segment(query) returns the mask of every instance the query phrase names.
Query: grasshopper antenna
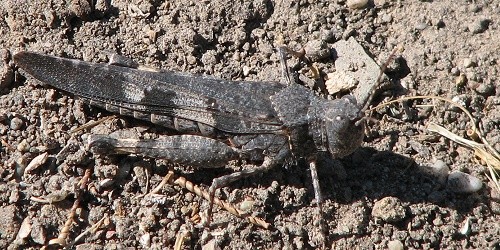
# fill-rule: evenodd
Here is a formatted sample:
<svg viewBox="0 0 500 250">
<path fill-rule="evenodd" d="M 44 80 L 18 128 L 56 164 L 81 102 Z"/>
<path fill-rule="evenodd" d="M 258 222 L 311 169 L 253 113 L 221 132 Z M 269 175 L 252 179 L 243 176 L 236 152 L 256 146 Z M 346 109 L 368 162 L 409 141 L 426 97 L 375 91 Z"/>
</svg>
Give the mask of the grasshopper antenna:
<svg viewBox="0 0 500 250">
<path fill-rule="evenodd" d="M 362 118 L 355 123 L 356 126 L 360 125 L 360 123 L 367 119 L 365 118 L 364 114 L 369 107 L 371 102 L 373 99 L 375 95 L 376 90 L 379 86 L 381 83 L 384 76 L 384 73 L 388 66 L 391 61 L 393 61 L 395 56 L 397 52 L 401 50 L 401 46 L 400 48 L 399 46 L 394 49 L 393 50 L 390 55 L 381 67 L 380 70 L 379 74 L 377 78 L 376 84 L 373 85 L 370 91 L 370 95 L 363 106 L 360 110 L 359 115 L 363 114 L 363 118 Z"/>
</svg>

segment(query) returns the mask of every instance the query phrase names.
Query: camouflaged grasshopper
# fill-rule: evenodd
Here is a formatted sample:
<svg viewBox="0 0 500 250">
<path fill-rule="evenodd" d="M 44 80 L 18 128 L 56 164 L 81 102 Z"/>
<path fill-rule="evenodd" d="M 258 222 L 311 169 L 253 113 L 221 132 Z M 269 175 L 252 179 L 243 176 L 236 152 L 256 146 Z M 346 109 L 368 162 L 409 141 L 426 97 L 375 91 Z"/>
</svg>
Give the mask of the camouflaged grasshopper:
<svg viewBox="0 0 500 250">
<path fill-rule="evenodd" d="M 291 157 L 304 158 L 309 162 L 316 200 L 320 205 L 322 200 L 316 168 L 317 157 L 321 154 L 328 154 L 335 159 L 342 158 L 352 153 L 360 146 L 363 140 L 365 111 L 372 97 L 359 104 L 354 96 L 348 95 L 336 100 L 328 100 L 315 95 L 314 91 L 292 81 L 287 76 L 285 83 L 273 82 L 231 81 L 170 71 L 150 71 L 116 65 L 91 63 L 29 52 L 20 52 L 14 56 L 15 62 L 22 69 L 43 83 L 83 99 L 90 104 L 121 114 L 152 122 L 189 135 L 175 135 L 153 140 L 116 139 L 106 135 L 89 135 L 89 146 L 97 153 L 116 153 L 137 154 L 153 158 L 164 158 L 176 163 L 203 168 L 223 167 L 231 160 L 242 159 L 252 163 L 255 167 L 214 179 L 209 189 L 210 199 L 209 219 L 216 190 L 242 178 L 264 172 L 283 163 Z M 282 55 L 282 65 L 286 68 L 285 59 Z"/>
</svg>

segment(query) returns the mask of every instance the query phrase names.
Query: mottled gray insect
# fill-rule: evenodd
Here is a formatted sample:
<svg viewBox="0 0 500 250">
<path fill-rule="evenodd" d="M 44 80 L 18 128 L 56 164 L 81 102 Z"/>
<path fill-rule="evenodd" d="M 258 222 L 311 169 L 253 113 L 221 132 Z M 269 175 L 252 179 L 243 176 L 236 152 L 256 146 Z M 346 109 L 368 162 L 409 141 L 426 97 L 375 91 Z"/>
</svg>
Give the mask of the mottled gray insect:
<svg viewBox="0 0 500 250">
<path fill-rule="evenodd" d="M 275 166 L 283 164 L 289 157 L 304 158 L 309 162 L 317 203 L 322 201 L 316 169 L 316 161 L 319 154 L 328 153 L 334 158 L 342 158 L 350 154 L 360 146 L 363 140 L 366 103 L 358 103 L 353 96 L 348 95 L 336 100 L 329 100 L 319 97 L 311 90 L 288 79 L 286 83 L 272 82 L 229 81 L 206 76 L 196 76 L 183 73 L 163 71 L 150 71 L 116 65 L 91 63 L 28 52 L 20 52 L 14 56 L 16 64 L 39 81 L 79 97 L 91 104 L 118 113 L 149 121 L 190 135 L 176 135 L 154 140 L 138 140 L 116 139 L 106 135 L 92 135 L 89 139 L 90 146 L 96 153 L 132 153 L 155 158 L 164 158 L 177 163 L 204 168 L 220 167 L 235 159 L 244 159 L 255 164 L 254 168 L 215 178 L 209 190 L 212 200 L 217 189 L 242 178 L 263 172 Z"/>
</svg>

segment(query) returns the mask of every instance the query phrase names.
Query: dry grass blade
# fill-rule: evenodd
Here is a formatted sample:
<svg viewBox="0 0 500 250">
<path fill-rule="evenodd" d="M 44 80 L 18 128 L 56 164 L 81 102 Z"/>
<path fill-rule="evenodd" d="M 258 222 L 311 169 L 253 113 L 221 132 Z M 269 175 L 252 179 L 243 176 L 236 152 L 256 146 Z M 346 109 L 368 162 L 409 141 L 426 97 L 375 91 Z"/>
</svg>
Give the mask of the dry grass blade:
<svg viewBox="0 0 500 250">
<path fill-rule="evenodd" d="M 445 128 L 435 123 L 432 123 L 427 126 L 427 130 L 438 133 L 443 136 L 459 144 L 467 147 L 473 150 L 475 155 L 484 161 L 487 165 L 490 171 L 490 178 L 495 184 L 498 190 L 500 190 L 500 186 L 496 174 L 495 170 L 500 170 L 500 159 L 496 158 L 494 155 L 489 152 L 488 147 L 484 144 L 463 138 L 449 131 Z"/>
<path fill-rule="evenodd" d="M 72 249 L 74 245 L 84 238 L 86 235 L 91 233 L 95 233 L 96 230 L 101 227 L 106 219 L 109 219 L 109 217 L 106 213 L 100 220 L 90 227 L 88 228 L 74 239 L 73 242 L 72 242 L 65 247 L 65 249 Z"/>
<path fill-rule="evenodd" d="M 80 185 L 76 195 L 76 198 L 71 209 L 69 214 L 68 215 L 66 222 L 63 226 L 57 238 L 53 239 L 50 240 L 48 244 L 51 245 L 66 246 L 67 244 L 66 240 L 70 232 L 71 227 L 74 221 L 73 218 L 75 216 L 76 210 L 79 206 L 81 200 L 82 192 L 85 188 L 90 177 L 92 173 L 91 169 L 87 169 L 82 179 L 80 180 L 79 185 Z"/>
</svg>

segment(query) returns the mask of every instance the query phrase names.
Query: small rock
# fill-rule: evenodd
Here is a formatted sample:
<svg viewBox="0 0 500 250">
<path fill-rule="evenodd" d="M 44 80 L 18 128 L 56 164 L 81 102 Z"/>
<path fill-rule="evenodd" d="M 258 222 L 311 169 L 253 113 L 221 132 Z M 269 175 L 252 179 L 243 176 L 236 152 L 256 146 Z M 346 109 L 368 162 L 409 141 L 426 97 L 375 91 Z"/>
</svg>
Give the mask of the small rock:
<svg viewBox="0 0 500 250">
<path fill-rule="evenodd" d="M 99 19 L 100 18 L 110 11 L 110 5 L 109 1 L 105 0 L 98 0 L 94 1 L 94 10 L 93 14 Z"/>
<path fill-rule="evenodd" d="M 38 244 L 43 245 L 47 243 L 46 233 L 44 227 L 37 221 L 33 223 L 31 232 L 30 233 L 31 237 L 34 242 Z"/>
<path fill-rule="evenodd" d="M 383 23 L 390 23 L 393 19 L 391 15 L 387 13 L 386 13 L 382 15 L 381 19 Z"/>
<path fill-rule="evenodd" d="M 208 50 L 207 52 L 203 54 L 201 60 L 204 65 L 213 65 L 217 63 L 217 61 L 216 54 L 217 54 L 215 50 Z"/>
<path fill-rule="evenodd" d="M 35 157 L 28 165 L 24 170 L 24 173 L 25 175 L 43 165 L 47 161 L 48 157 L 48 153 L 46 152 Z"/>
<path fill-rule="evenodd" d="M 424 22 L 420 22 L 416 24 L 415 27 L 416 30 L 421 30 L 419 31 L 426 29 L 428 26 L 428 24 Z"/>
<path fill-rule="evenodd" d="M 13 130 L 19 130 L 24 126 L 24 122 L 21 118 L 15 117 L 11 120 L 10 124 L 10 128 Z"/>
<path fill-rule="evenodd" d="M 30 218 L 28 217 L 26 217 L 23 221 L 16 237 L 16 240 L 20 240 L 22 242 L 30 235 L 32 227 Z"/>
<path fill-rule="evenodd" d="M 244 201 L 239 204 L 239 209 L 242 211 L 246 213 L 251 212 L 253 207 L 255 203 L 255 201 L 249 197 L 246 197 Z"/>
<path fill-rule="evenodd" d="M 0 209 L 0 229 L 2 240 L 2 244 L 6 244 L 3 242 L 10 242 L 14 240 L 18 232 L 19 232 L 20 224 L 21 223 L 18 217 L 21 213 L 15 204 L 9 205 L 3 205 Z M 4 247 L 7 245 L 3 245 Z"/>
<path fill-rule="evenodd" d="M 368 0 L 347 0 L 347 2 L 346 3 L 349 8 L 354 9 L 361 9 L 365 8 L 368 4 Z"/>
<path fill-rule="evenodd" d="M 372 216 L 377 217 L 387 222 L 397 222 L 403 220 L 406 216 L 406 210 L 399 199 L 394 197 L 385 197 L 375 203 L 372 212 Z"/>
<path fill-rule="evenodd" d="M 69 4 L 69 9 L 73 15 L 74 15 L 83 20 L 88 20 L 92 12 L 92 6 L 89 0 L 71 0 Z"/>
<path fill-rule="evenodd" d="M 468 218 L 466 219 L 464 224 L 461 228 L 460 230 L 460 234 L 465 235 L 463 236 L 468 236 L 471 232 L 471 222 L 470 217 L 466 217 Z"/>
<path fill-rule="evenodd" d="M 243 74 L 245 77 L 249 75 L 251 71 L 251 68 L 250 67 L 245 65 L 245 66 L 242 67 Z"/>
<path fill-rule="evenodd" d="M 56 22 L 57 18 L 55 11 L 51 10 L 46 10 L 43 12 L 46 23 L 48 28 L 52 28 L 55 27 Z"/>
<path fill-rule="evenodd" d="M 314 62 L 327 58 L 330 54 L 330 51 L 325 41 L 319 40 L 313 40 L 308 42 L 307 43 L 304 47 L 305 52 L 308 57 Z"/>
<path fill-rule="evenodd" d="M 30 146 L 26 139 L 23 139 L 17 146 L 17 150 L 20 152 L 24 153 L 29 151 L 30 150 Z"/>
<path fill-rule="evenodd" d="M 140 238 L 139 241 L 144 248 L 149 248 L 151 244 L 151 237 L 149 233 L 147 233 L 143 234 Z"/>
<path fill-rule="evenodd" d="M 330 95 L 334 95 L 340 92 L 342 92 L 350 90 L 354 88 L 358 85 L 358 80 L 357 80 L 351 75 L 343 71 L 334 71 L 336 72 L 329 73 L 327 74 L 327 78 L 325 82 L 325 85 L 327 90 Z"/>
<path fill-rule="evenodd" d="M 474 60 L 473 62 L 473 60 L 469 58 L 465 58 L 463 61 L 463 66 L 466 68 L 474 67 L 476 64 Z"/>
<path fill-rule="evenodd" d="M 207 242 L 207 243 L 202 246 L 202 250 L 216 250 L 220 249 L 217 245 L 215 240 L 213 239 L 211 239 L 211 240 Z"/>
<path fill-rule="evenodd" d="M 0 71 L 0 89 L 4 89 L 9 87 L 14 81 L 14 72 L 12 68 L 6 65 L 2 67 L 2 68 Z"/>
<path fill-rule="evenodd" d="M 478 85 L 474 90 L 478 93 L 484 96 L 488 96 L 494 94 L 495 88 L 496 87 L 492 84 L 486 83 L 482 83 Z"/>
<path fill-rule="evenodd" d="M 402 242 L 398 240 L 392 240 L 394 241 L 389 241 L 387 246 L 389 250 L 403 250 L 404 248 L 404 246 Z"/>
<path fill-rule="evenodd" d="M 103 179 L 103 180 L 99 182 L 99 187 L 103 188 L 107 188 L 111 186 L 115 183 L 115 180 L 114 180 L 110 178 L 107 178 Z"/>
<path fill-rule="evenodd" d="M 450 70 L 450 74 L 454 76 L 459 76 L 460 74 L 460 69 L 458 67 L 454 67 Z"/>
<path fill-rule="evenodd" d="M 482 33 L 488 29 L 489 25 L 491 22 L 491 20 L 486 18 L 482 18 L 480 19 L 475 21 L 469 24 L 468 29 L 474 34 Z"/>
<path fill-rule="evenodd" d="M 454 171 L 448 176 L 447 187 L 450 190 L 456 193 L 460 193 L 465 194 L 473 193 L 479 191 L 482 187 L 482 182 L 477 178 L 471 175 L 458 171 Z"/>
</svg>

